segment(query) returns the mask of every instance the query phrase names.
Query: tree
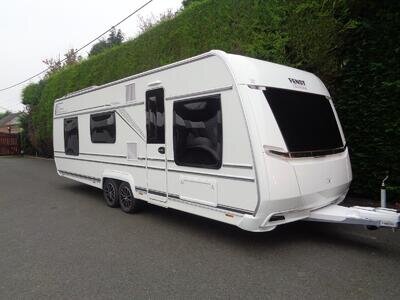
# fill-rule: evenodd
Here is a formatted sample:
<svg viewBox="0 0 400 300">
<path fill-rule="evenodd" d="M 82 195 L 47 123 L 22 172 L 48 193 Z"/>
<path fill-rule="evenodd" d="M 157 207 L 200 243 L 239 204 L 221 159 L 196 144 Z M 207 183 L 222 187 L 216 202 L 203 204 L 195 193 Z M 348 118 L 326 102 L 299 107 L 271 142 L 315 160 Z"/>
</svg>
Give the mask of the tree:
<svg viewBox="0 0 400 300">
<path fill-rule="evenodd" d="M 121 44 L 123 42 L 124 38 L 122 31 L 119 28 L 118 31 L 113 27 L 110 32 L 108 39 L 107 37 L 107 42 L 110 47 Z"/>
<path fill-rule="evenodd" d="M 58 71 L 62 68 L 62 64 L 59 58 L 58 59 L 48 58 L 50 59 L 45 59 L 41 61 L 48 67 L 48 70 L 45 76 L 48 77 L 52 74 Z"/>
<path fill-rule="evenodd" d="M 101 40 L 93 45 L 89 53 L 89 57 L 90 56 L 96 55 L 102 52 L 106 49 L 108 48 L 108 44 L 106 40 L 102 39 Z"/>
<path fill-rule="evenodd" d="M 120 29 L 117 30 L 113 27 L 111 30 L 109 35 L 107 39 L 101 39 L 96 43 L 93 45 L 89 53 L 89 56 L 97 55 L 98 54 L 109 48 L 113 47 L 122 43 L 124 39 L 124 35 Z"/>
<path fill-rule="evenodd" d="M 60 58 L 56 59 L 52 58 L 48 58 L 41 61 L 47 65 L 48 69 L 49 69 L 44 77 L 48 77 L 52 74 L 62 69 L 63 67 L 72 65 L 77 63 L 81 61 L 82 57 L 76 54 L 76 50 L 74 48 L 70 48 L 64 55 L 64 62 L 61 61 Z"/>
<path fill-rule="evenodd" d="M 82 59 L 82 57 L 78 55 L 77 54 L 75 49 L 71 48 L 72 49 L 68 50 L 66 54 L 64 54 L 65 58 L 64 66 L 67 66 L 75 64 L 81 61 Z"/>
</svg>

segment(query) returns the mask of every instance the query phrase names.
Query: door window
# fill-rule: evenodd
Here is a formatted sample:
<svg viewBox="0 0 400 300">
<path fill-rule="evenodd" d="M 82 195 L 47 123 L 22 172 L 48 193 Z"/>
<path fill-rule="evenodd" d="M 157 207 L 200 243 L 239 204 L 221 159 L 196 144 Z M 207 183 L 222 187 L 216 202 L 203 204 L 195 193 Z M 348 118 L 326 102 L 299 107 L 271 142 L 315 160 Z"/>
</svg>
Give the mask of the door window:
<svg viewBox="0 0 400 300">
<path fill-rule="evenodd" d="M 146 118 L 147 140 L 148 144 L 165 144 L 165 127 L 164 104 L 164 90 L 161 88 L 152 90 L 146 92 Z"/>
</svg>

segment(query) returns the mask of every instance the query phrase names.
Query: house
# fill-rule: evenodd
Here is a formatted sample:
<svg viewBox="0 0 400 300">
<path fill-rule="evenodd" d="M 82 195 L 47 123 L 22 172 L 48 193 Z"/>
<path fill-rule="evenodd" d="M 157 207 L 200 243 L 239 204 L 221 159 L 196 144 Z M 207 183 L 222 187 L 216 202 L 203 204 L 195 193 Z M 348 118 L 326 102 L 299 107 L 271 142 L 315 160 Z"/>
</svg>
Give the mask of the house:
<svg viewBox="0 0 400 300">
<path fill-rule="evenodd" d="M 21 131 L 20 122 L 19 124 L 19 119 L 22 115 L 22 113 L 11 113 L 7 115 L 0 119 L 0 133 L 20 133 Z"/>
</svg>

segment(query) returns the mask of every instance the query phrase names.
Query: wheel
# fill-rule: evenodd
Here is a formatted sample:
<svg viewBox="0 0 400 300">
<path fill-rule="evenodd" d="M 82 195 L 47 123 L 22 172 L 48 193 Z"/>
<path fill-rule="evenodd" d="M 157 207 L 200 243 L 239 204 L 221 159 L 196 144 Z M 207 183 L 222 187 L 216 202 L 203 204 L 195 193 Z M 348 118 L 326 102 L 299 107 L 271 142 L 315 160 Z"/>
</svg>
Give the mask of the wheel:
<svg viewBox="0 0 400 300">
<path fill-rule="evenodd" d="M 106 203 L 108 206 L 114 208 L 119 206 L 119 202 L 118 185 L 116 181 L 111 179 L 106 179 L 103 186 L 103 192 Z"/>
<path fill-rule="evenodd" d="M 135 199 L 132 192 L 129 184 L 125 182 L 122 182 L 119 188 L 119 192 L 120 206 L 121 210 L 127 213 L 132 213 L 136 212 L 140 210 L 142 205 L 141 201 L 139 199 Z"/>
</svg>

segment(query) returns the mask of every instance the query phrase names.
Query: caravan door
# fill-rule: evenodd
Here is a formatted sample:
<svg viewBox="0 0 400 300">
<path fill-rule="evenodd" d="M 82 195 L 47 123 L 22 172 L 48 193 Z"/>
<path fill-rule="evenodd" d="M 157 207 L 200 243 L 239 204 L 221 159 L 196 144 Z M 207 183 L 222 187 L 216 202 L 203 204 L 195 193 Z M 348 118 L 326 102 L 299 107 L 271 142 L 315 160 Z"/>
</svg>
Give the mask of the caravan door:
<svg viewBox="0 0 400 300">
<path fill-rule="evenodd" d="M 147 177 L 148 199 L 151 200 L 166 202 L 167 187 L 166 180 L 166 165 L 165 142 L 165 121 L 164 98 L 164 88 L 158 88 L 146 91 L 146 113 L 147 149 Z"/>
</svg>

